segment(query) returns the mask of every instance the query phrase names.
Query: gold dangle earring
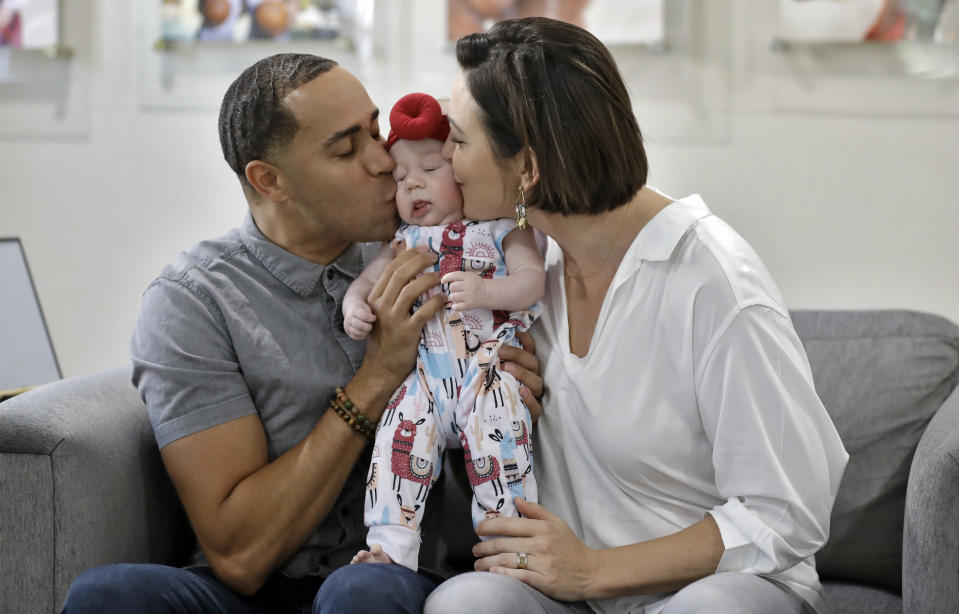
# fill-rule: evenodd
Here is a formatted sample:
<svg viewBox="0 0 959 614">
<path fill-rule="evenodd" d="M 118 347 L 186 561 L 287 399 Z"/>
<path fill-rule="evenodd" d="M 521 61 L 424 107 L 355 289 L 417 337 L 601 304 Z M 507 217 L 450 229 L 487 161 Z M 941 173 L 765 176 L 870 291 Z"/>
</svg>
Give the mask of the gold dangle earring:
<svg viewBox="0 0 959 614">
<path fill-rule="evenodd" d="M 518 192 L 518 197 L 515 206 L 517 221 L 517 227 L 522 230 L 525 230 L 528 226 L 526 206 L 525 197 L 525 193 L 520 185 Z"/>
</svg>

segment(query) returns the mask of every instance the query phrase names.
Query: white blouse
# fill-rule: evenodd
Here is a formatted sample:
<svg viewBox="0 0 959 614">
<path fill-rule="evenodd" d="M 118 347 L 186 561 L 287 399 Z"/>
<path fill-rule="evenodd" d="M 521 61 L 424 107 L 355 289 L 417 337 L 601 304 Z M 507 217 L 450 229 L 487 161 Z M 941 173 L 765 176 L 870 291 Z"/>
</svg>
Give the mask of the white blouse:
<svg viewBox="0 0 959 614">
<path fill-rule="evenodd" d="M 752 248 L 722 220 L 711 214 L 697 194 L 668 205 L 642 229 L 627 252 L 607 292 L 587 355 L 581 359 L 569 351 L 562 250 L 551 240 L 547 252 L 548 287 L 543 317 L 533 331 L 547 386 L 543 415 L 536 424 L 536 470 L 541 504 L 561 516 L 590 548 L 607 548 L 645 541 L 681 531 L 712 513 L 726 547 L 716 572 L 735 570 L 767 576 L 790 587 L 818 611 L 824 611 L 813 556 L 828 538 L 830 512 L 848 456 L 814 388 L 807 357 L 770 275 Z M 659 594 L 590 602 L 598 612 L 660 612 L 669 596 Z"/>
</svg>

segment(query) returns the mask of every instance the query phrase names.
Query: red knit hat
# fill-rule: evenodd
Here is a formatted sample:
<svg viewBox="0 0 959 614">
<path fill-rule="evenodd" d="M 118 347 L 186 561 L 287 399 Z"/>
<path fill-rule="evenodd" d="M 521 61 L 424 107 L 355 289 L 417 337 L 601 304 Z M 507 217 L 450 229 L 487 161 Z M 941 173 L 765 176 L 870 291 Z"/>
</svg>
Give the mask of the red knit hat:
<svg viewBox="0 0 959 614">
<path fill-rule="evenodd" d="M 397 140 L 418 140 L 430 138 L 443 142 L 447 139 L 450 130 L 448 121 L 436 99 L 425 93 L 411 93 L 398 100 L 393 107 L 390 113 L 390 121 L 391 127 L 385 147 L 388 151 Z"/>
</svg>

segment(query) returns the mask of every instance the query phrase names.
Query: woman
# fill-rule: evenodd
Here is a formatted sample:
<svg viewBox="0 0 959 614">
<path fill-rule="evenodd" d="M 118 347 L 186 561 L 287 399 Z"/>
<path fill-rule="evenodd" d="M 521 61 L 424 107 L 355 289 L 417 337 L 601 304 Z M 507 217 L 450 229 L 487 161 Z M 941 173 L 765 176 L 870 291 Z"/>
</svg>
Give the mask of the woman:
<svg viewBox="0 0 959 614">
<path fill-rule="evenodd" d="M 749 245 L 695 196 L 674 200 L 646 186 L 647 164 L 640 134 L 624 84 L 607 49 L 584 29 L 542 17 L 500 22 L 487 33 L 467 36 L 456 44 L 461 71 L 450 102 L 451 135 L 445 151 L 462 186 L 466 217 L 482 220 L 515 214 L 548 235 L 546 309 L 535 335 L 547 389 L 536 431 L 540 505 L 517 501 L 524 518 L 494 519 L 480 524 L 479 533 L 502 536 L 474 546 L 477 573 L 463 574 L 441 585 L 428 600 L 425 612 L 467 611 L 624 612 L 825 612 L 813 558 L 828 536 L 829 515 L 848 455 L 815 392 L 806 356 L 772 279 Z"/>
</svg>

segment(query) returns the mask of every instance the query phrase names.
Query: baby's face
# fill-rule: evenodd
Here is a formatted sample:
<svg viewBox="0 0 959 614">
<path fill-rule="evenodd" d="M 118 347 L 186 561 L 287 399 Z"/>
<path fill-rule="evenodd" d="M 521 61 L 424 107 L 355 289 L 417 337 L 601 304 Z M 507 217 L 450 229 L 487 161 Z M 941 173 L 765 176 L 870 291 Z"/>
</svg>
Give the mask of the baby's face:
<svg viewBox="0 0 959 614">
<path fill-rule="evenodd" d="M 389 152 L 397 162 L 392 176 L 397 183 L 396 203 L 400 217 L 406 223 L 424 226 L 445 225 L 462 219 L 462 194 L 453 176 L 451 164 L 442 155 L 443 143 L 434 139 L 406 140 L 401 139 L 394 144 Z"/>
</svg>

